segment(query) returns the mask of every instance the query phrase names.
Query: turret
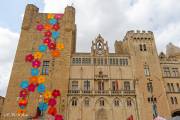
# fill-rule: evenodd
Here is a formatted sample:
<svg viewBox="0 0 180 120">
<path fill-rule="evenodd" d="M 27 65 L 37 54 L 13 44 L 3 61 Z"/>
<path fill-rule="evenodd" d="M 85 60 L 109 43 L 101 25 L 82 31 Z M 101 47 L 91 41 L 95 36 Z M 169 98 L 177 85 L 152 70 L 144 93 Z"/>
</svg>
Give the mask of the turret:
<svg viewBox="0 0 180 120">
<path fill-rule="evenodd" d="M 39 12 L 39 7 L 38 9 L 35 5 L 31 4 L 28 4 L 26 7 L 26 8 L 23 21 L 22 28 L 22 29 L 27 30 L 30 28 L 33 22 L 32 21 L 34 16 Z"/>
<path fill-rule="evenodd" d="M 65 30 L 68 32 L 76 29 L 74 25 L 75 23 L 75 8 L 71 6 L 67 6 L 65 9 L 64 17 L 65 23 Z"/>
</svg>

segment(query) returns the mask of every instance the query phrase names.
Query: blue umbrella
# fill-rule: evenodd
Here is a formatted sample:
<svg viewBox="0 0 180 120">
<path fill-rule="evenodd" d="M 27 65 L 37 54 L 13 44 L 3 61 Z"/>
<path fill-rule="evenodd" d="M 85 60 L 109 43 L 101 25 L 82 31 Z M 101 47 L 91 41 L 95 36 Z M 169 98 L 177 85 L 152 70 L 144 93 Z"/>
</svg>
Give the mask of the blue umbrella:
<svg viewBox="0 0 180 120">
<path fill-rule="evenodd" d="M 45 91 L 45 87 L 44 84 L 39 84 L 37 89 L 39 93 L 40 92 L 41 93 Z"/>
<path fill-rule="evenodd" d="M 49 20 L 49 23 L 53 25 L 57 23 L 57 20 L 53 18 Z"/>
<path fill-rule="evenodd" d="M 29 83 L 27 80 L 25 80 L 21 82 L 20 87 L 24 89 L 28 87 Z"/>
<path fill-rule="evenodd" d="M 40 52 L 45 52 L 47 50 L 47 46 L 43 44 L 39 45 L 39 48 L 38 48 Z"/>
<path fill-rule="evenodd" d="M 46 111 L 48 107 L 48 104 L 43 102 L 40 102 L 38 106 L 41 111 Z"/>
<path fill-rule="evenodd" d="M 20 106 L 21 109 L 24 109 L 26 107 L 24 106 Z"/>
<path fill-rule="evenodd" d="M 56 31 L 53 31 L 52 33 L 52 37 L 53 39 L 57 39 L 59 37 L 60 33 Z"/>
<path fill-rule="evenodd" d="M 31 71 L 31 75 L 34 76 L 38 76 L 39 72 L 37 68 L 32 68 Z"/>
</svg>

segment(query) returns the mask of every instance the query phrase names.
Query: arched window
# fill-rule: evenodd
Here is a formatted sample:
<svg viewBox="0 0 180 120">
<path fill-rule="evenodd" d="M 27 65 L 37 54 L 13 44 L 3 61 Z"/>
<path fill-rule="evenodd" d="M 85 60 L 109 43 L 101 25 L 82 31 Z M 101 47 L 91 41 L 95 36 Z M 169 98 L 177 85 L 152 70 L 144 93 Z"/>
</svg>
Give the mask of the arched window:
<svg viewBox="0 0 180 120">
<path fill-rule="evenodd" d="M 73 106 L 77 106 L 78 99 L 77 98 L 73 98 L 71 102 L 72 107 Z"/>
<path fill-rule="evenodd" d="M 115 99 L 114 102 L 114 106 L 118 107 L 120 104 L 120 103 L 119 99 Z"/>
<path fill-rule="evenodd" d="M 146 44 L 143 45 L 144 51 L 147 51 Z"/>
<path fill-rule="evenodd" d="M 127 100 L 127 106 L 131 107 L 132 105 L 132 101 L 129 97 Z"/>
<path fill-rule="evenodd" d="M 85 98 L 84 102 L 85 106 L 89 106 L 89 101 L 90 103 L 89 98 Z"/>
<path fill-rule="evenodd" d="M 171 103 L 174 104 L 174 100 L 172 96 L 171 99 Z"/>
<path fill-rule="evenodd" d="M 170 83 L 167 83 L 168 88 L 168 92 L 171 92 L 171 88 Z"/>
<path fill-rule="evenodd" d="M 125 81 L 124 84 L 124 90 L 130 90 L 130 82 L 129 81 Z"/>
<path fill-rule="evenodd" d="M 140 46 L 140 51 L 143 51 L 143 47 L 140 43 L 139 48 Z"/>
<path fill-rule="evenodd" d="M 105 105 L 104 100 L 105 99 L 100 99 L 100 106 L 104 106 Z"/>
<path fill-rule="evenodd" d="M 180 90 L 179 83 L 176 83 L 177 87 L 177 91 L 180 92 Z"/>
<path fill-rule="evenodd" d="M 174 98 L 174 103 L 177 104 L 178 104 L 177 98 L 175 96 Z"/>
</svg>

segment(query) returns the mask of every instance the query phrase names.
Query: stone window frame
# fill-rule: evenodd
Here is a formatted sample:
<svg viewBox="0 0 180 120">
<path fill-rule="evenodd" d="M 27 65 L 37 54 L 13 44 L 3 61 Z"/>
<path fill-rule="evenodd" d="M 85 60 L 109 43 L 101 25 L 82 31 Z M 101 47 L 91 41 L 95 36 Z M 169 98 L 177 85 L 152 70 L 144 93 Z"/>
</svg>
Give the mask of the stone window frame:
<svg viewBox="0 0 180 120">
<path fill-rule="evenodd" d="M 124 81 L 124 90 L 131 90 L 131 88 L 130 81 Z"/>
<path fill-rule="evenodd" d="M 146 76 L 150 76 L 150 70 L 149 65 L 146 65 L 145 63 L 144 68 L 144 75 Z"/>
<path fill-rule="evenodd" d="M 87 108 L 90 104 L 90 100 L 87 96 L 85 99 L 84 97 L 84 104 Z"/>
<path fill-rule="evenodd" d="M 171 74 L 170 67 L 163 67 L 164 78 L 165 77 L 171 77 Z"/>
<path fill-rule="evenodd" d="M 71 81 L 71 90 L 79 90 L 79 84 L 78 80 L 75 80 Z M 76 87 L 75 88 L 75 86 L 76 86 Z"/>
<path fill-rule="evenodd" d="M 76 106 L 78 105 L 78 98 L 74 97 L 71 99 L 71 106 L 75 107 Z"/>
<path fill-rule="evenodd" d="M 177 68 L 172 68 L 172 77 L 179 77 L 179 69 Z"/>
<path fill-rule="evenodd" d="M 120 105 L 120 99 L 119 98 L 115 98 L 113 101 L 113 105 L 116 107 L 119 107 Z"/>
<path fill-rule="evenodd" d="M 49 69 L 50 61 L 48 60 L 44 60 L 43 63 L 41 71 L 41 75 L 49 75 Z"/>
</svg>

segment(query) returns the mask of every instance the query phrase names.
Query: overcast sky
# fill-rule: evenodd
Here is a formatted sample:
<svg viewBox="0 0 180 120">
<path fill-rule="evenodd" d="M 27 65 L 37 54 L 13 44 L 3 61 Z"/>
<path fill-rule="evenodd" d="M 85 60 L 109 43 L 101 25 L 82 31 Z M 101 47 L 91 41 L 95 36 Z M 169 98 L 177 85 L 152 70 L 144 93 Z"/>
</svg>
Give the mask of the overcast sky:
<svg viewBox="0 0 180 120">
<path fill-rule="evenodd" d="M 77 36 L 77 51 L 81 52 L 84 51 L 90 51 L 91 41 L 95 39 L 99 33 L 107 40 L 111 51 L 115 50 L 114 49 L 114 40 L 122 40 L 125 34 L 129 30 L 150 30 L 154 32 L 156 42 L 158 51 L 165 51 L 165 47 L 170 41 L 177 46 L 180 46 L 180 0 L 5 0 L 1 2 L 0 13 L 1 17 L 0 22 L 0 82 L 0 95 L 5 96 L 7 86 L 16 50 L 22 21 L 25 7 L 27 3 L 32 3 L 39 7 L 41 12 L 57 12 L 55 13 L 64 12 L 65 6 L 73 4 L 76 9 Z"/>
</svg>

